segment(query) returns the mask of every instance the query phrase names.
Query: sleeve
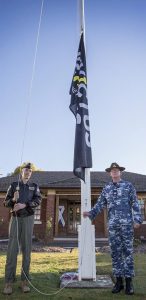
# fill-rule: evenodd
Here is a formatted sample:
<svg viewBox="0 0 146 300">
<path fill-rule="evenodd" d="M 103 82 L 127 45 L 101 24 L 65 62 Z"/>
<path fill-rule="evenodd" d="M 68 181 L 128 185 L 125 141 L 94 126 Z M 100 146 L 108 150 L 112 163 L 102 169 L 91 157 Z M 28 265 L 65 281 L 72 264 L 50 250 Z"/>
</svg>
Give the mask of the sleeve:
<svg viewBox="0 0 146 300">
<path fill-rule="evenodd" d="M 35 187 L 34 193 L 32 199 L 32 201 L 27 202 L 26 207 L 29 208 L 35 209 L 35 208 L 41 204 L 42 197 L 41 196 L 40 190 L 37 184 Z"/>
<path fill-rule="evenodd" d="M 133 213 L 133 219 L 134 223 L 136 223 L 141 224 L 142 222 L 142 220 L 140 208 L 138 201 L 137 194 L 136 196 L 136 191 L 133 185 L 131 185 L 130 192 L 130 199 L 132 207 Z"/>
<path fill-rule="evenodd" d="M 103 189 L 101 194 L 97 200 L 96 204 L 94 206 L 89 213 L 90 215 L 89 216 L 90 220 L 94 220 L 94 219 L 96 216 L 98 214 L 106 207 L 107 203 L 106 198 L 105 196 L 106 192 L 105 188 Z"/>
<path fill-rule="evenodd" d="M 12 199 L 13 199 L 14 195 L 14 188 L 12 184 L 11 184 L 8 189 L 7 192 L 6 197 L 3 203 L 5 207 L 9 207 L 13 208 L 14 207 L 14 203 Z"/>
</svg>

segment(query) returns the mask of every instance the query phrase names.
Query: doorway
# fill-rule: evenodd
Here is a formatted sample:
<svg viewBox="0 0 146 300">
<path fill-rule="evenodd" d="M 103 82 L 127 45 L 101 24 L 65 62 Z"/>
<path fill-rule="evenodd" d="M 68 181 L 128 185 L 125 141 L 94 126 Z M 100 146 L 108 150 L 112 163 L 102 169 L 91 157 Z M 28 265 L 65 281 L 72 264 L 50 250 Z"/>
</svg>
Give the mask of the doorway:
<svg viewBox="0 0 146 300">
<path fill-rule="evenodd" d="M 80 225 L 81 221 L 81 204 L 77 202 L 73 202 L 68 205 L 68 234 L 77 235 L 78 233 L 78 225 Z"/>
</svg>

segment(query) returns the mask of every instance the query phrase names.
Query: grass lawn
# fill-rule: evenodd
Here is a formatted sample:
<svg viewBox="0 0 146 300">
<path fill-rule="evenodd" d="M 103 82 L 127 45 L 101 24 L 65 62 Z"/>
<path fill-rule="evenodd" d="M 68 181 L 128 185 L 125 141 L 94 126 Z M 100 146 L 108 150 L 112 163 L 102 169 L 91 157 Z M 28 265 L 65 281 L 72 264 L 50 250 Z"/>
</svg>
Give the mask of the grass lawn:
<svg viewBox="0 0 146 300">
<path fill-rule="evenodd" d="M 24 299 L 52 299 L 67 300 L 78 299 L 89 300 L 93 299 L 108 300 L 125 300 L 129 299 L 138 300 L 146 300 L 146 254 L 135 254 L 135 268 L 136 276 L 134 280 L 135 294 L 134 296 L 126 296 L 123 291 L 117 295 L 113 295 L 110 290 L 96 289 L 65 289 L 60 292 L 56 295 L 52 296 L 44 296 L 39 294 L 35 291 L 31 289 L 31 293 L 23 294 L 19 288 L 20 279 L 21 257 L 22 256 L 18 256 L 17 279 L 18 279 L 13 288 L 14 292 L 11 296 L 4 296 L 2 293 L 4 282 L 4 271 L 6 256 L 6 254 L 1 252 L 0 255 L 0 300 L 7 299 L 13 299 L 17 300 Z M 78 267 L 78 254 L 77 250 L 73 250 L 72 253 L 32 253 L 31 269 L 31 273 L 32 281 L 33 285 L 43 292 L 48 293 L 53 293 L 58 290 L 59 292 L 59 279 L 61 274 L 68 271 L 76 271 Z M 96 256 L 97 262 L 97 274 L 108 274 L 112 275 L 111 270 L 111 260 L 109 254 L 99 254 Z"/>
</svg>

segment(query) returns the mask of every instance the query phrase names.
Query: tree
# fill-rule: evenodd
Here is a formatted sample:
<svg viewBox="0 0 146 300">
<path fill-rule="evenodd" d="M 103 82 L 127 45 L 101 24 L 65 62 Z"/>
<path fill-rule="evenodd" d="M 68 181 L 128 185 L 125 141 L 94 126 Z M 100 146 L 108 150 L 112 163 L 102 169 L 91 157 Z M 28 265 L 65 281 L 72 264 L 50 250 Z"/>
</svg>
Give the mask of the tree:
<svg viewBox="0 0 146 300">
<path fill-rule="evenodd" d="M 21 171 L 24 166 L 25 165 L 29 162 L 24 162 L 21 166 L 15 167 L 17 168 L 13 171 L 15 172 L 12 172 L 12 175 L 16 175 L 20 173 L 21 173 Z M 32 170 L 35 171 L 42 171 L 42 170 L 36 167 L 35 164 L 32 163 Z"/>
</svg>

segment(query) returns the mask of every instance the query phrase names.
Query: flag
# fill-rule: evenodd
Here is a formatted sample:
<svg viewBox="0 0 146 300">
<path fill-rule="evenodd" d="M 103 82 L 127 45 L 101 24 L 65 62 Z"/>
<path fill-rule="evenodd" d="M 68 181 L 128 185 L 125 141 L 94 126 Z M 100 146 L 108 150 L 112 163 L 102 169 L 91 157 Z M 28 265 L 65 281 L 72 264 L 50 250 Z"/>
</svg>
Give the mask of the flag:
<svg viewBox="0 0 146 300">
<path fill-rule="evenodd" d="M 85 181 L 85 168 L 92 168 L 92 159 L 91 146 L 90 137 L 89 114 L 88 110 L 87 87 L 87 79 L 86 64 L 86 60 L 84 42 L 84 37 L 82 32 L 81 34 L 79 46 L 76 63 L 75 69 L 72 81 L 70 90 L 71 100 L 69 107 L 76 119 L 75 139 L 74 150 L 74 166 L 73 171 L 76 176 Z"/>
</svg>

